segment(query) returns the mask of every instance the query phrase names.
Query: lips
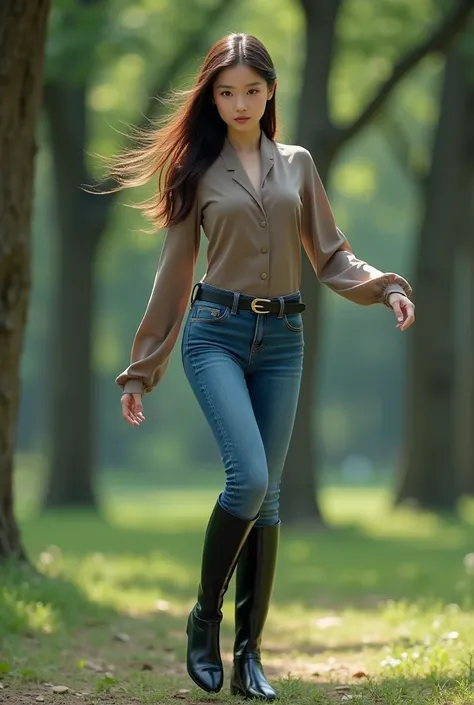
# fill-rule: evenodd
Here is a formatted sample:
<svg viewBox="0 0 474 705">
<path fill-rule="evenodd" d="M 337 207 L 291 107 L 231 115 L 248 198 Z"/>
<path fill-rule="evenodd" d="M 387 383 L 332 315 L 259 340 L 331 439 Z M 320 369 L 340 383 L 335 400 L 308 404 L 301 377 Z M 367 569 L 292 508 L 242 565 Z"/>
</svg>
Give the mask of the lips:
<svg viewBox="0 0 474 705">
<path fill-rule="evenodd" d="M 236 122 L 243 123 L 247 122 L 250 118 L 246 117 L 239 117 L 241 118 L 236 118 L 234 119 Z"/>
</svg>

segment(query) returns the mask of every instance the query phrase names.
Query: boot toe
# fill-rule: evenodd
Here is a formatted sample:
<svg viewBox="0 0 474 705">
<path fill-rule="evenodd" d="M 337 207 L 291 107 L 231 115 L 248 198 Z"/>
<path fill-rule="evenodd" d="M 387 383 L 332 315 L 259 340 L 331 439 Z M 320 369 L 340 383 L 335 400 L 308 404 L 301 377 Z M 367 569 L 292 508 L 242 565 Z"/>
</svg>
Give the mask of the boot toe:
<svg viewBox="0 0 474 705">
<path fill-rule="evenodd" d="M 194 664 L 192 668 L 188 668 L 188 673 L 192 680 L 202 689 L 210 693 L 217 693 L 222 689 L 223 681 L 222 672 L 219 668 L 207 667 L 200 668 Z"/>
</svg>

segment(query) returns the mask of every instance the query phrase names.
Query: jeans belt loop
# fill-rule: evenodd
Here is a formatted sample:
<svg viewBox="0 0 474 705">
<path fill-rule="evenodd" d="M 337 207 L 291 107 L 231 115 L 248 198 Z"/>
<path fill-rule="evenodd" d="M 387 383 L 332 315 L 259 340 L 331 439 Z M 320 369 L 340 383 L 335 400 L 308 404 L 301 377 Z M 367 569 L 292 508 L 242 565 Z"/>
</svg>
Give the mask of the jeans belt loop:
<svg viewBox="0 0 474 705">
<path fill-rule="evenodd" d="M 285 304 L 284 299 L 283 297 L 278 297 L 278 299 L 280 303 L 280 309 L 278 314 L 278 318 L 280 319 L 283 318 L 284 312 L 284 308 Z"/>
<path fill-rule="evenodd" d="M 193 287 L 191 294 L 190 305 L 190 307 L 192 307 L 196 298 L 196 294 L 197 290 L 201 287 L 202 283 L 201 282 L 197 282 Z"/>
<path fill-rule="evenodd" d="M 236 315 L 238 311 L 239 302 L 240 298 L 240 293 L 234 291 L 233 296 L 233 303 L 231 311 L 231 315 Z"/>
</svg>

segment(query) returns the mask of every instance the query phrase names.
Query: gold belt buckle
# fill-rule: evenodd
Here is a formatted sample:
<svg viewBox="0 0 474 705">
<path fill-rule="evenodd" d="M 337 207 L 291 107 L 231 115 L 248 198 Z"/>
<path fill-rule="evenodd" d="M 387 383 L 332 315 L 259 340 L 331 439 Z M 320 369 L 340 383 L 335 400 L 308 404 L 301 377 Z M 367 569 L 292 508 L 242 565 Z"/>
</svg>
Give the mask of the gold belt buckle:
<svg viewBox="0 0 474 705">
<path fill-rule="evenodd" d="M 266 310 L 261 310 L 263 306 L 261 302 L 269 302 L 272 300 L 268 299 L 260 298 L 256 298 L 252 300 L 251 304 L 251 308 L 254 313 L 259 314 L 267 314 L 271 312 Z"/>
</svg>

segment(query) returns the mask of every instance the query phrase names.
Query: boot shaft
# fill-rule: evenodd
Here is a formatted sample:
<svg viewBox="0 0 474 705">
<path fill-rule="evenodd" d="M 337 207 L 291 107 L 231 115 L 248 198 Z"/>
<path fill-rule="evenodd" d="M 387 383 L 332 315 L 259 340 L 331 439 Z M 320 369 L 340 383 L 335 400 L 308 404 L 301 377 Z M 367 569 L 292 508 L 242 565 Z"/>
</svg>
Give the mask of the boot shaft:
<svg viewBox="0 0 474 705">
<path fill-rule="evenodd" d="M 259 657 L 263 629 L 267 618 L 274 583 L 280 535 L 280 523 L 274 526 L 264 527 L 254 526 L 251 531 L 240 554 L 236 574 L 235 621 L 235 636 L 234 655 L 238 657 L 243 654 L 254 654 Z"/>
<path fill-rule="evenodd" d="M 220 621 L 222 617 L 222 606 L 224 596 L 237 563 L 241 551 L 256 520 L 243 520 L 227 512 L 217 501 L 208 523 L 203 546 L 200 582 L 198 592 L 198 603 L 196 613 L 201 619 Z"/>
</svg>

